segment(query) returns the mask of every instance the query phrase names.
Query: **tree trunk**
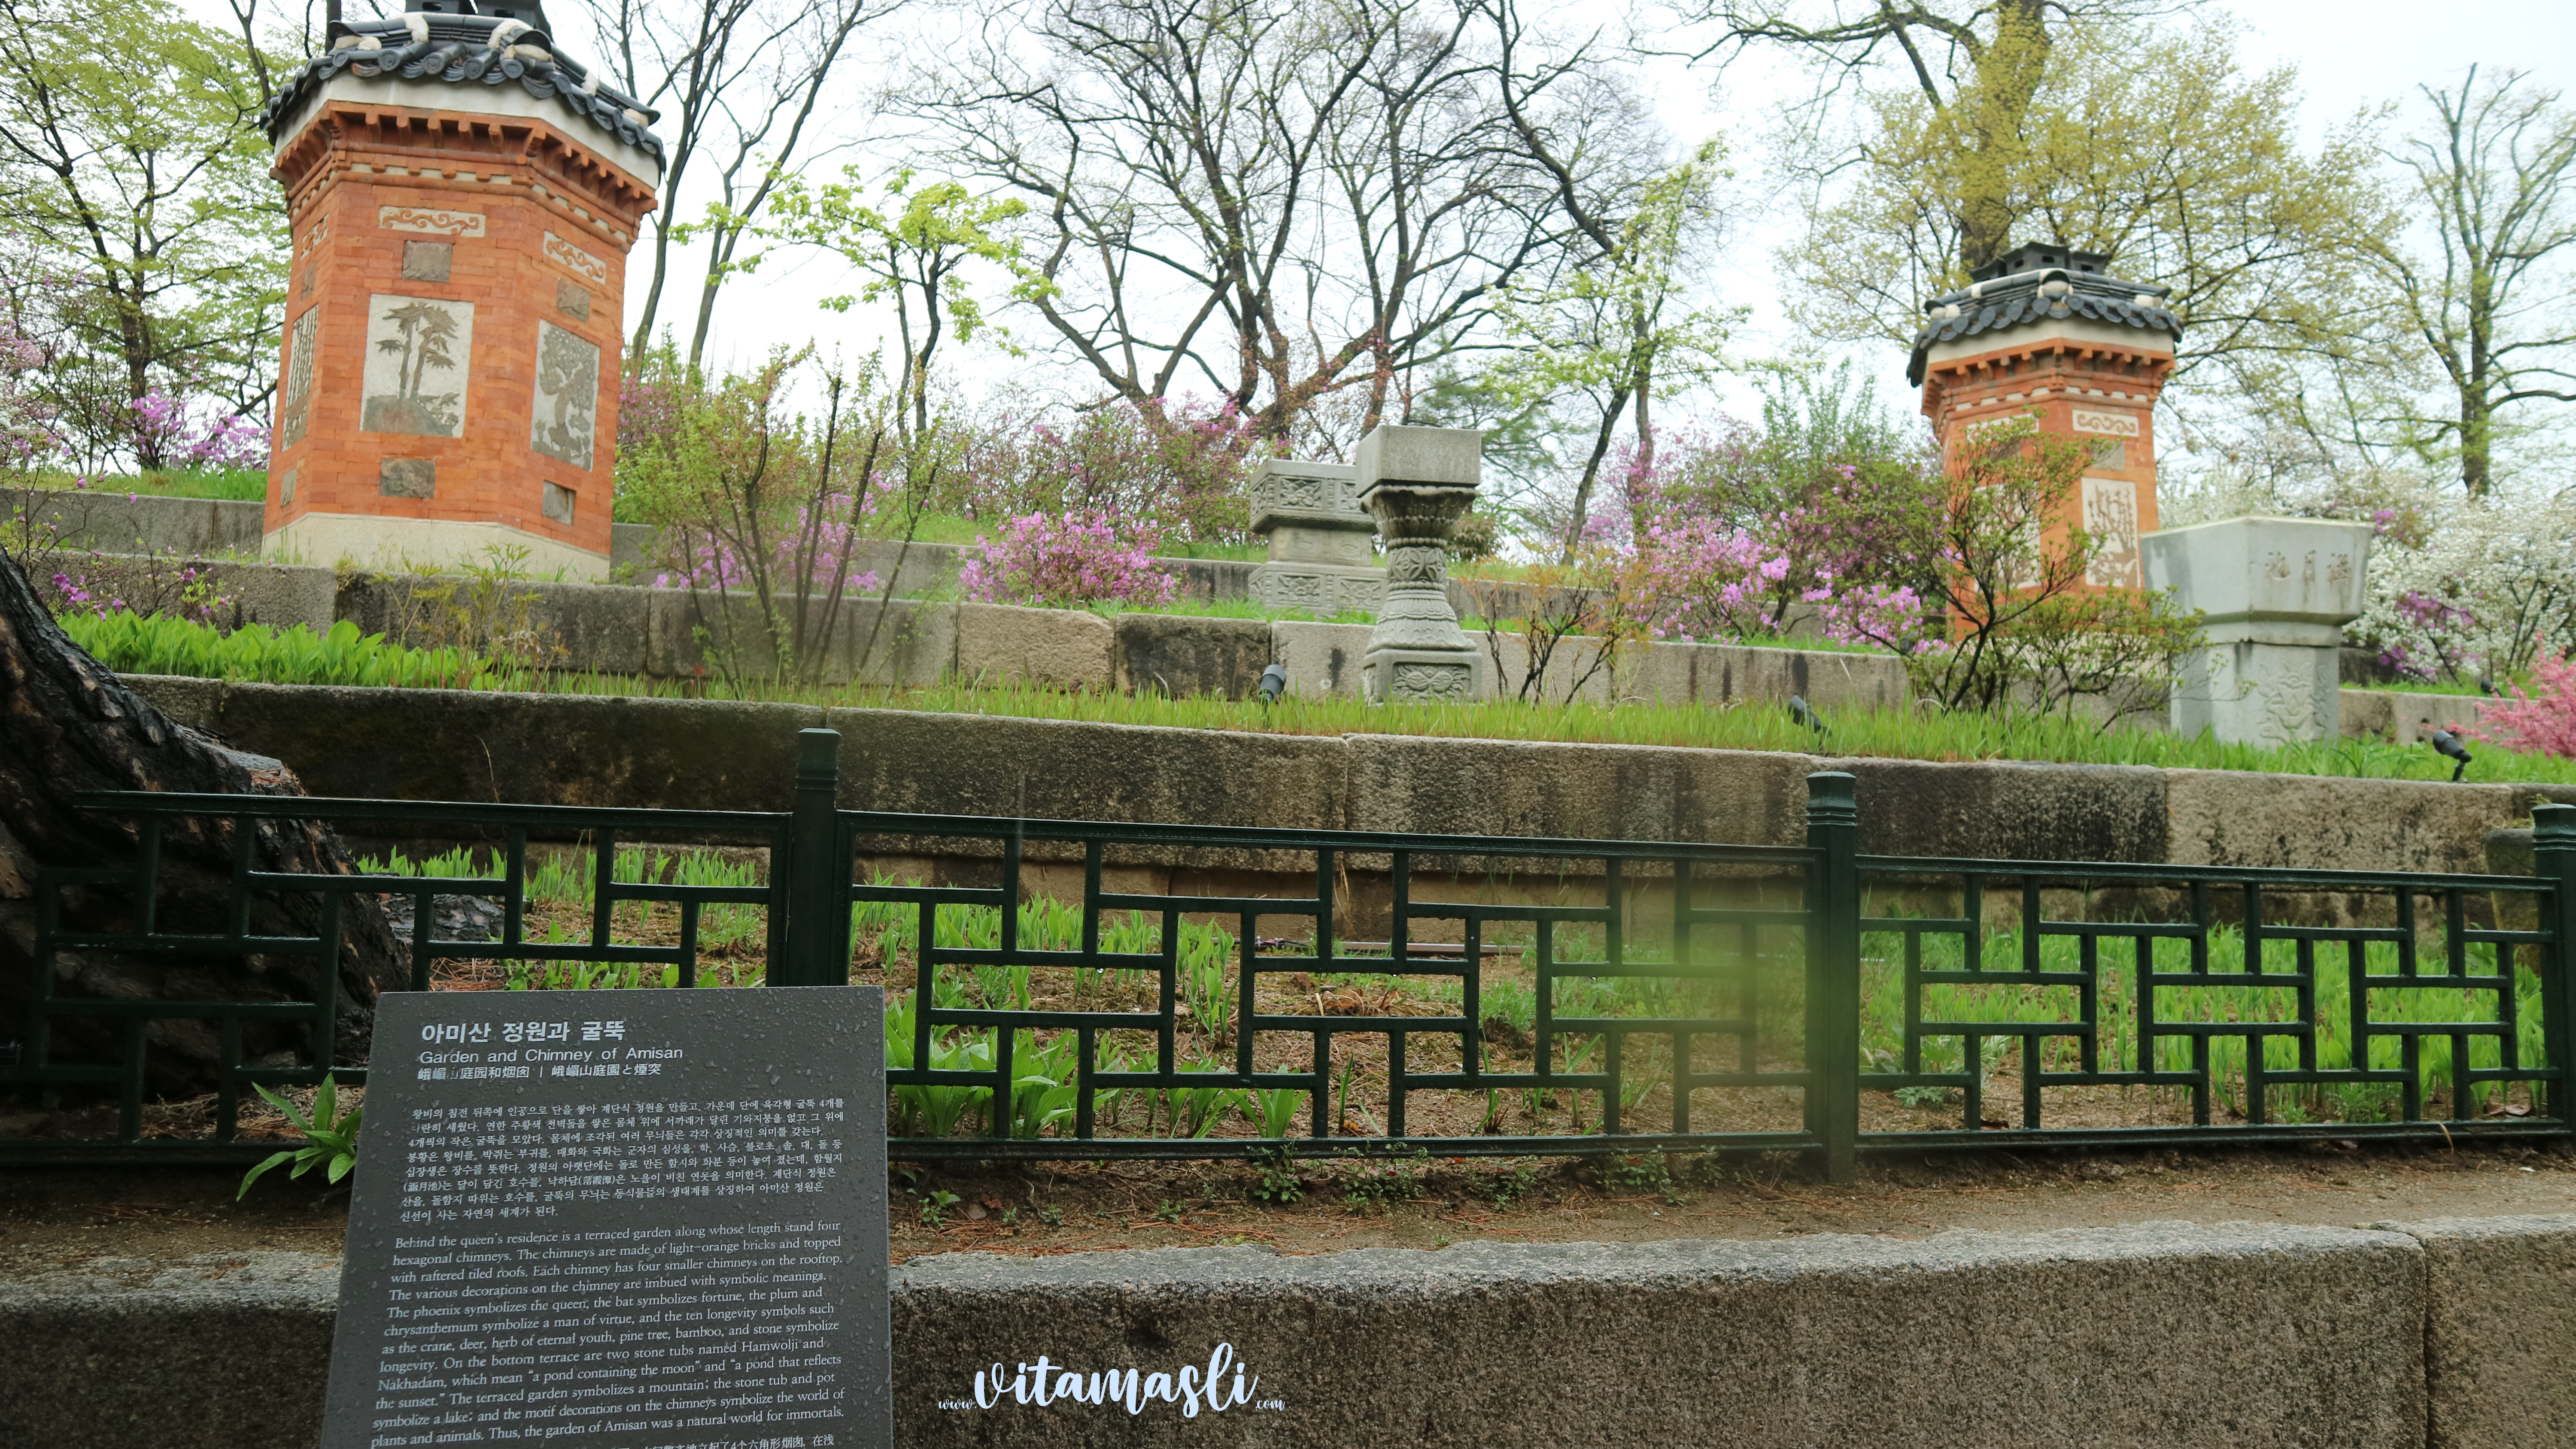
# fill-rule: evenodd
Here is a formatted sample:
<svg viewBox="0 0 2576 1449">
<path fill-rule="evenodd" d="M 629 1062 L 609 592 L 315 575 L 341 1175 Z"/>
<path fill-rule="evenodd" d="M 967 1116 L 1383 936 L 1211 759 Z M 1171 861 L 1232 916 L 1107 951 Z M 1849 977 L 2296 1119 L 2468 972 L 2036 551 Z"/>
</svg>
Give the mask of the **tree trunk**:
<svg viewBox="0 0 2576 1449">
<path fill-rule="evenodd" d="M 129 867 L 135 860 L 135 823 L 72 808 L 75 793 L 97 790 L 302 795 L 293 774 L 275 761 L 234 751 L 164 716 L 76 645 L 51 617 L 16 560 L 0 553 L 0 1036 L 27 1039 L 39 867 Z M 281 954 L 230 955 L 65 951 L 54 958 L 56 998 L 312 1001 L 318 957 Z M 157 910 L 162 932 L 224 932 L 234 827 L 224 821 L 177 817 L 163 827 Z M 377 992 L 407 986 L 407 965 L 375 895 L 349 895 L 343 908 L 336 1045 L 342 1061 L 363 1061 Z M 173 1018 L 147 1027 L 147 1089 L 164 1097 L 213 1091 L 222 1059 L 219 1023 Z M 354 869 L 332 830 L 311 821 L 255 821 L 254 861 L 261 870 L 348 874 Z M 84 885 L 57 892 L 63 930 L 125 933 L 136 928 L 135 904 L 120 887 Z M 121 1028 L 104 1018 L 57 1017 L 51 1026 L 54 1061 L 115 1062 Z M 311 937 L 319 932 L 321 897 L 254 895 L 249 922 L 252 934 Z M 278 1065 L 302 1063 L 317 1048 L 304 1024 L 244 1022 L 242 1061 Z"/>
</svg>

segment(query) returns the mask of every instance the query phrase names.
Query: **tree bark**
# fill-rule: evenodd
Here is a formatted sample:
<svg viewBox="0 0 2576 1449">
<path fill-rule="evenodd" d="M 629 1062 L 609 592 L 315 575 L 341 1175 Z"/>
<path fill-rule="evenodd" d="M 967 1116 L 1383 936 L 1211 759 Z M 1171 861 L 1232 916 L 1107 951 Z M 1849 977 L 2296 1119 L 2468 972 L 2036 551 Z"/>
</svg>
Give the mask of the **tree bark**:
<svg viewBox="0 0 2576 1449">
<path fill-rule="evenodd" d="M 38 869 L 132 865 L 136 857 L 136 823 L 72 808 L 74 794 L 98 789 L 301 796 L 295 776 L 277 761 L 236 751 L 163 715 L 75 644 L 52 618 L 16 561 L 0 553 L 0 1035 L 26 1041 L 34 981 Z M 65 951 L 55 955 L 52 991 L 57 998 L 276 1001 L 314 1000 L 318 956 L 269 953 L 241 955 Z M 407 966 L 376 896 L 359 892 L 344 898 L 335 1043 L 316 1043 L 303 1023 L 244 1022 L 243 1062 L 272 1065 L 302 1064 L 336 1047 L 342 1061 L 363 1061 L 377 992 L 407 986 Z M 180 817 L 163 827 L 156 907 L 160 931 L 221 934 L 226 924 L 234 826 L 227 821 Z M 154 1022 L 146 1029 L 146 1089 L 163 1097 L 213 1091 L 221 1063 L 220 1023 L 173 1018 Z M 349 875 L 354 868 L 334 833 L 320 822 L 252 821 L 259 870 Z M 62 929 L 122 933 L 136 928 L 136 902 L 124 887 L 84 885 L 57 892 Z M 118 1060 L 121 1025 L 107 1019 L 56 1016 L 51 1026 L 54 1062 Z M 250 918 L 252 934 L 313 937 L 323 916 L 318 894 L 254 895 Z"/>
</svg>

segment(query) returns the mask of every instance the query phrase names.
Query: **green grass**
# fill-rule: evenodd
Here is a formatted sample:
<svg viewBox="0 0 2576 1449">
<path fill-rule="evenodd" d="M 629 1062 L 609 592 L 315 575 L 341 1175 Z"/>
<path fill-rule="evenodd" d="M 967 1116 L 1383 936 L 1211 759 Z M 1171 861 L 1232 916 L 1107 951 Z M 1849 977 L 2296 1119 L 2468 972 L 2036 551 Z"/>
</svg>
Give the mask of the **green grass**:
<svg viewBox="0 0 2576 1449">
<path fill-rule="evenodd" d="M 2394 682 L 2371 682 L 2343 687 L 2376 691 L 2478 697 L 2484 697 L 2486 693 L 2474 683 L 2402 680 Z M 2521 680 L 2508 679 L 2497 681 L 2499 688 L 2509 688 Z"/>
<path fill-rule="evenodd" d="M 108 495 L 131 493 L 158 496 L 263 502 L 267 495 L 268 476 L 264 470 L 239 469 L 225 470 L 151 470 L 140 474 L 90 476 L 87 491 Z M 80 475 L 49 470 L 33 473 L 21 480 L 23 485 L 39 489 L 72 490 Z"/>
<path fill-rule="evenodd" d="M 2104 728 L 2058 716 L 1887 711 L 1830 711 L 1827 734 L 1813 733 L 1776 704 L 1750 702 L 1728 707 L 1643 702 L 1531 704 L 1510 700 L 1386 708 L 1349 698 L 1283 699 L 1272 705 L 1202 696 L 1087 694 L 954 682 L 927 689 L 759 683 L 737 692 L 720 683 L 567 672 L 544 675 L 452 650 L 406 650 L 340 622 L 326 634 L 251 626 L 231 635 L 170 618 L 66 616 L 65 628 L 105 664 L 122 672 L 183 674 L 262 682 L 516 689 L 624 697 L 726 697 L 822 705 L 1301 735 L 1387 734 L 1568 743 L 1693 747 L 1947 761 L 2024 760 L 2447 781 L 2450 766 L 2425 747 L 2359 739 L 2265 748 L 2132 726 Z M 2471 778 L 2480 782 L 2576 783 L 2576 761 L 2480 744 Z"/>
</svg>

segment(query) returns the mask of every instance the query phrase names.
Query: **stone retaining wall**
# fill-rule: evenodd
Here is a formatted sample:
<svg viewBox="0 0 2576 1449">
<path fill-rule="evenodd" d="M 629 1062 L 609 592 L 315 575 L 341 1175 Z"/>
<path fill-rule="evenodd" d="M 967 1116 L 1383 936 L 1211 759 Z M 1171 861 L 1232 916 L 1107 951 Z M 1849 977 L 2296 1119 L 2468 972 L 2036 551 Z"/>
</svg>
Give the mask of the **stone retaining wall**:
<svg viewBox="0 0 2576 1449">
<path fill-rule="evenodd" d="M 2576 1440 L 2576 1372 L 2563 1348 L 2576 1328 L 2576 1218 L 2507 1218 L 2336 1228 L 2168 1223 L 2032 1234 L 1946 1233 L 1918 1242 L 1821 1234 L 1789 1241 L 1461 1246 L 1285 1258 L 1257 1248 L 1172 1249 L 1025 1259 L 966 1253 L 915 1260 L 893 1272 L 897 1441 L 911 1449 L 957 1446 L 1527 1446 L 1531 1449 L 1652 1444 L 2083 1446 L 2556 1449 Z M 0 1442 L 64 1449 L 302 1449 L 315 1444 L 336 1300 L 337 1262 L 316 1254 L 269 1252 L 220 1260 L 91 1260 L 0 1285 Z M 972 1404 L 977 1373 L 1029 1363 L 1167 1373 L 1206 1363 L 1222 1343 L 1245 1368 L 1249 1403 L 1185 1416 L 1176 1405 Z"/>
<path fill-rule="evenodd" d="M 818 725 L 842 731 L 842 803 L 849 808 L 1063 819 L 1792 845 L 1803 840 L 1804 775 L 1827 767 L 1857 774 L 1863 850 L 1886 854 L 2450 872 L 2485 871 L 2488 832 L 2524 821 L 2536 800 L 2576 801 L 2576 787 L 2405 781 L 2024 762 L 1952 763 L 1742 751 L 1380 735 L 1306 736 L 1159 728 L 980 715 L 703 701 L 253 685 L 164 677 L 130 681 L 172 715 L 290 764 L 313 794 L 676 808 L 786 810 L 796 730 Z"/>
</svg>

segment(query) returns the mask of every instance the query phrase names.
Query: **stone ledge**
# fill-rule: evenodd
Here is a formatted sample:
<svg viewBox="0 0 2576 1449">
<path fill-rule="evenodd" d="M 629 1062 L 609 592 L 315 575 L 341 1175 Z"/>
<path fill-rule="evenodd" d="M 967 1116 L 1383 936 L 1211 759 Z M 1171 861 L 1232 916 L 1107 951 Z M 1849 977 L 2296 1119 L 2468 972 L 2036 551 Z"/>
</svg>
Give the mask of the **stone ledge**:
<svg viewBox="0 0 2576 1449">
<path fill-rule="evenodd" d="M 1494 1244 L 1282 1258 L 1259 1248 L 1171 1249 L 1027 1259 L 968 1253 L 917 1260 L 892 1275 L 899 1440 L 918 1449 L 971 1445 L 1139 1446 L 1172 1444 L 1549 1446 L 1720 1443 L 1874 1445 L 2405 1446 L 2434 1444 L 2564 1445 L 2576 1376 L 2563 1363 L 2575 1219 L 2498 1219 L 2347 1229 L 2169 1222 L 2036 1234 L 1946 1233 L 1918 1243 L 1827 1234 L 1775 1243 Z M 334 1258 L 281 1252 L 161 1263 L 102 1260 L 0 1285 L 0 1441 L 65 1449 L 285 1449 L 314 1443 L 336 1295 Z M 1215 1413 L 1025 1405 L 946 1410 L 992 1362 L 1173 1370 L 1205 1360 L 1227 1342 L 1280 1410 Z"/>
<path fill-rule="evenodd" d="M 2576 1340 L 2576 1216 L 2523 1216 L 2491 1219 L 2452 1219 L 2376 1225 L 2413 1238 L 2423 1249 L 2427 1273 L 2426 1366 L 2430 1415 L 2429 1443 L 2444 1449 L 2560 1449 L 2576 1442 L 2576 1374 L 2568 1366 L 2566 1345 Z"/>
<path fill-rule="evenodd" d="M 894 710 L 830 710 L 828 723 L 844 732 L 842 803 L 849 808 L 1151 823 L 1172 821 L 1333 829 L 1787 845 L 1803 840 L 1804 774 L 1843 768 L 1858 774 L 1863 849 L 1871 853 L 2485 873 L 2487 833 L 2523 820 L 2537 799 L 2576 798 L 2576 787 L 2395 781 L 2029 762 L 1937 762 L 1704 749 L 1386 735 L 1300 736 Z M 342 689 L 135 676 L 129 682 L 180 720 L 290 764 L 312 794 L 704 809 L 785 809 L 795 730 L 826 723 L 826 710 L 801 705 L 423 690 Z M 1116 636 L 1100 621 L 1102 661 Z M 1323 635 L 1301 649 L 1323 655 Z"/>
<path fill-rule="evenodd" d="M 897 1272 L 898 1435 L 913 1445 L 1173 1445 L 1204 1440 L 1277 1446 L 1420 1445 L 1877 1444 L 2412 1445 L 2423 1426 L 2422 1253 L 2403 1235 L 2333 1229 L 2171 1224 L 2026 1235 L 1947 1233 L 1920 1243 L 1825 1235 L 1778 1243 L 1467 1245 L 1435 1251 L 1381 1249 L 1288 1259 L 1257 1249 L 1178 1249 L 1026 1260 L 960 1255 L 917 1261 Z M 986 1364 L 1050 1357 L 1077 1366 L 1200 1364 L 1225 1341 L 1286 1409 L 1188 1420 L 1164 1405 L 1138 1417 L 1077 1406 L 943 1410 Z"/>
</svg>

